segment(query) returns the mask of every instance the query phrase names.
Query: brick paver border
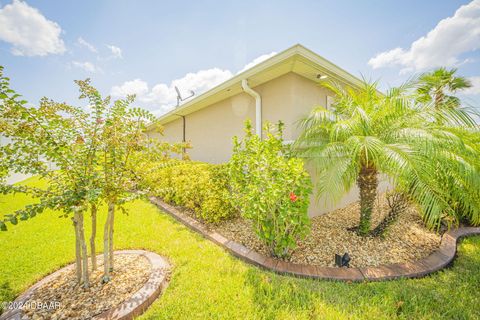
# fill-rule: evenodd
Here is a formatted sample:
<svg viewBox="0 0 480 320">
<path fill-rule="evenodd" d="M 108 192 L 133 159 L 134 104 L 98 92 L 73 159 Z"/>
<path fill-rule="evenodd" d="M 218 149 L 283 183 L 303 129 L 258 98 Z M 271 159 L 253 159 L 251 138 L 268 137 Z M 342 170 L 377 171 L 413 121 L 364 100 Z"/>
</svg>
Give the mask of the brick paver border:
<svg viewBox="0 0 480 320">
<path fill-rule="evenodd" d="M 121 251 L 115 251 L 115 254 L 131 254 L 142 255 L 148 259 L 152 266 L 150 277 L 144 285 L 128 299 L 119 305 L 103 313 L 92 318 L 96 320 L 129 320 L 142 314 L 158 297 L 166 287 L 168 283 L 167 275 L 171 265 L 163 258 L 157 254 L 152 252 L 141 250 L 123 250 Z M 24 293 L 15 300 L 15 305 L 22 305 L 29 299 L 36 289 L 53 279 L 61 272 L 74 268 L 74 263 L 54 272 L 41 280 L 31 287 Z M 22 309 L 12 309 L 5 312 L 0 316 L 0 320 L 18 320 L 29 319 L 24 314 Z"/>
<path fill-rule="evenodd" d="M 235 256 L 246 262 L 277 273 L 297 276 L 302 277 L 331 280 L 360 282 L 361 281 L 382 281 L 403 278 L 418 278 L 437 271 L 449 265 L 455 257 L 457 246 L 459 239 L 465 236 L 470 235 L 480 234 L 480 228 L 476 227 L 464 227 L 450 230 L 443 235 L 439 249 L 434 252 L 430 255 L 418 261 L 376 266 L 378 267 L 347 268 L 327 267 L 292 263 L 271 258 L 258 253 L 234 241 L 228 239 L 218 233 L 210 231 L 206 226 L 156 197 L 151 197 L 150 201 L 164 211 L 191 229 L 201 234 L 206 238 L 214 242 Z"/>
</svg>

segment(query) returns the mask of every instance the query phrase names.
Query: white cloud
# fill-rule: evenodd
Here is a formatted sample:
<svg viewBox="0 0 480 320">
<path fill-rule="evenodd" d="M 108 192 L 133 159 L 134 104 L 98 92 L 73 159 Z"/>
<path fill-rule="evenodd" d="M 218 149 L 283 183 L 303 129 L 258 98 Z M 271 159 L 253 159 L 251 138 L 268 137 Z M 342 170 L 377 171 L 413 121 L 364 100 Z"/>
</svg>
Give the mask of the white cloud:
<svg viewBox="0 0 480 320">
<path fill-rule="evenodd" d="M 377 54 L 376 56 L 369 60 L 368 64 L 375 69 L 377 68 L 391 66 L 399 66 L 404 68 L 404 70 L 420 70 L 442 66 L 457 66 L 463 62 L 458 60 L 461 54 L 474 51 L 480 49 L 480 0 L 474 0 L 468 4 L 460 7 L 453 16 L 441 20 L 427 35 L 420 38 L 413 42 L 409 49 L 397 48 Z"/>
<path fill-rule="evenodd" d="M 136 94 L 137 98 L 144 97 L 147 93 L 148 95 L 149 90 L 147 82 L 144 81 L 140 79 L 134 79 L 136 80 L 128 81 L 125 82 L 121 85 L 112 87 L 111 91 L 111 95 L 115 97 L 124 97 L 128 95 Z"/>
<path fill-rule="evenodd" d="M 260 63 L 277 54 L 276 52 L 270 52 L 272 53 L 262 55 L 258 57 L 249 63 L 244 66 L 237 74 L 242 72 L 253 67 L 254 66 Z"/>
<path fill-rule="evenodd" d="M 466 89 L 461 91 L 462 94 L 471 95 L 480 95 L 480 76 L 474 76 L 476 77 L 471 77 L 467 78 L 471 81 L 472 87 Z"/>
<path fill-rule="evenodd" d="M 62 29 L 57 23 L 47 19 L 40 13 L 38 9 L 31 7 L 26 3 L 18 0 L 14 0 L 11 4 L 6 5 L 0 9 L 0 39 L 13 45 L 11 49 L 12 54 L 20 56 L 45 56 L 49 54 L 62 54 L 67 50 L 61 37 Z"/>
<path fill-rule="evenodd" d="M 232 77 L 232 73 L 227 70 L 222 70 L 218 68 L 214 68 L 206 70 L 202 70 L 195 73 L 188 73 L 183 77 L 172 81 L 168 84 L 164 83 L 155 84 L 150 90 L 148 83 L 140 79 L 125 82 L 121 85 L 112 87 L 111 91 L 111 95 L 116 98 L 123 97 L 130 94 L 136 94 L 137 100 L 147 108 L 157 114 L 163 113 L 173 108 L 176 104 L 176 92 L 174 87 L 177 86 L 182 94 L 189 95 L 189 90 L 193 90 L 196 96 L 219 84 Z"/>
<path fill-rule="evenodd" d="M 203 70 L 193 73 L 189 73 L 182 77 L 174 80 L 169 83 L 160 83 L 153 85 L 151 89 L 147 82 L 140 79 L 136 79 L 131 81 L 127 81 L 120 85 L 112 87 L 111 94 L 114 98 L 124 97 L 129 94 L 136 94 L 138 103 L 139 102 L 154 113 L 158 115 L 162 114 L 174 108 L 176 104 L 176 92 L 174 86 L 178 87 L 182 95 L 187 96 L 191 90 L 195 92 L 195 97 L 231 78 L 235 74 L 229 70 L 223 70 L 219 68 L 210 68 L 212 69 Z M 255 59 L 243 68 L 237 74 L 267 59 L 276 54 L 274 51 L 273 53 L 263 55 Z"/>
<path fill-rule="evenodd" d="M 119 47 L 112 45 L 107 45 L 107 46 L 110 50 L 112 53 L 113 57 L 118 58 L 123 58 L 122 53 L 121 47 L 120 49 Z"/>
<path fill-rule="evenodd" d="M 172 81 L 169 87 L 177 86 L 181 92 L 192 90 L 199 93 L 204 92 L 213 87 L 223 82 L 232 77 L 232 73 L 228 70 L 224 70 L 217 68 L 213 68 L 206 70 L 202 70 L 195 73 L 187 73 L 184 77 Z"/>
<path fill-rule="evenodd" d="M 98 52 L 96 48 L 92 44 L 88 42 L 84 39 L 81 37 L 80 36 L 77 40 L 77 44 L 86 48 L 90 51 L 94 53 L 96 53 Z"/>
<path fill-rule="evenodd" d="M 101 69 L 93 64 L 93 63 L 87 61 L 83 62 L 76 61 L 72 61 L 72 65 L 75 67 L 82 69 L 87 72 L 91 73 L 95 73 L 101 71 Z"/>
</svg>

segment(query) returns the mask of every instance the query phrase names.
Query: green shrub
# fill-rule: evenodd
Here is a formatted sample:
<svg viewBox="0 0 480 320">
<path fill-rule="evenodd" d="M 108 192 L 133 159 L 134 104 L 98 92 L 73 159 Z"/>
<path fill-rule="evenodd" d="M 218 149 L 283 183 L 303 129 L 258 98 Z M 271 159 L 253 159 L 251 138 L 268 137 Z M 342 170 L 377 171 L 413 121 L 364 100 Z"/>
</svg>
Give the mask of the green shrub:
<svg viewBox="0 0 480 320">
<path fill-rule="evenodd" d="M 141 179 L 143 184 L 152 194 L 161 198 L 166 202 L 171 204 L 185 207 L 193 210 L 197 217 L 207 222 L 214 223 L 233 217 L 234 211 L 233 207 L 230 203 L 228 188 L 228 176 L 224 165 L 217 165 L 199 162 L 172 160 L 141 164 L 141 168 L 137 174 Z"/>
<path fill-rule="evenodd" d="M 266 137 L 263 141 L 256 135 L 252 134 L 251 123 L 246 122 L 246 137 L 241 142 L 234 136 L 234 148 L 232 157 L 229 163 L 229 171 L 232 194 L 232 201 L 244 217 L 252 221 L 257 235 L 268 247 L 272 255 L 283 258 L 288 257 L 296 246 L 297 241 L 303 238 L 309 231 L 310 226 L 307 211 L 312 188 L 309 175 L 304 169 L 303 160 L 289 156 L 290 147 L 283 145 L 282 134 L 282 123 L 279 123 L 277 132 L 273 132 L 270 125 L 265 125 Z"/>
</svg>

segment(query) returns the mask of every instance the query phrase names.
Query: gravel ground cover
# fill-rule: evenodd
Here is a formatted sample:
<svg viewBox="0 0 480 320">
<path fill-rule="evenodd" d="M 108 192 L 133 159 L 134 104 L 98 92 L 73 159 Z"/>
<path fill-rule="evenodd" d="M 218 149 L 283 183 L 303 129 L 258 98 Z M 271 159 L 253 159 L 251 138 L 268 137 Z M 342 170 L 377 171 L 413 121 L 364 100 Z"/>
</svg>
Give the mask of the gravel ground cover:
<svg viewBox="0 0 480 320">
<path fill-rule="evenodd" d="M 427 256 L 439 247 L 441 238 L 439 234 L 428 230 L 424 227 L 418 213 L 414 207 L 408 207 L 389 228 L 383 237 L 370 237 L 364 238 L 347 229 L 357 226 L 359 219 L 359 203 L 355 202 L 346 207 L 311 219 L 311 233 L 299 245 L 290 258 L 291 262 L 324 266 L 334 266 L 334 255 L 348 253 L 351 258 L 350 266 L 359 267 L 376 266 L 384 264 L 398 263 L 417 260 Z M 233 220 L 226 221 L 211 228 L 228 238 L 240 243 L 265 255 L 269 255 L 267 248 L 258 240 L 249 221 L 238 217 Z M 381 195 L 377 202 L 372 217 L 374 226 L 380 222 L 388 211 L 388 206 L 385 196 Z"/>
<path fill-rule="evenodd" d="M 151 268 L 150 262 L 144 256 L 133 254 L 122 254 L 115 256 L 115 269 L 112 273 L 112 280 L 105 284 L 101 283 L 103 272 L 103 258 L 99 258 L 99 264 L 97 270 L 90 274 L 91 287 L 85 289 L 79 286 L 76 281 L 75 269 L 71 268 L 63 272 L 58 276 L 35 291 L 32 297 L 25 305 L 24 312 L 32 319 L 70 319 L 77 320 L 90 319 L 95 316 L 100 314 L 109 309 L 118 305 L 130 297 L 143 286 L 150 276 Z M 32 307 L 46 301 L 52 301 L 59 302 L 59 308 L 34 308 Z"/>
</svg>

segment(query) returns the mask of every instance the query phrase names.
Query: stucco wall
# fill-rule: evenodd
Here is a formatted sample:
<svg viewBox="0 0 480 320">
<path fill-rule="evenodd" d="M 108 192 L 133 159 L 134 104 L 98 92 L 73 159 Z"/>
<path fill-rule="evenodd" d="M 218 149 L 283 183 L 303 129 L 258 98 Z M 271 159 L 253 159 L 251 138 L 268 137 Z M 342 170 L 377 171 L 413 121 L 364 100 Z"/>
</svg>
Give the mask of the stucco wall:
<svg viewBox="0 0 480 320">
<path fill-rule="evenodd" d="M 191 142 L 193 147 L 189 153 L 193 160 L 203 161 L 213 163 L 222 163 L 228 161 L 231 155 L 232 147 L 232 139 L 234 135 L 243 136 L 243 123 L 248 117 L 255 124 L 255 102 L 253 98 L 244 93 L 235 96 L 192 113 L 186 116 L 186 140 Z M 312 81 L 293 73 L 289 73 L 264 84 L 253 88 L 262 96 L 262 120 L 275 123 L 281 119 L 285 124 L 284 137 L 285 141 L 297 139 L 299 133 L 298 120 L 306 116 L 315 105 L 326 105 L 328 91 Z M 309 211 L 310 216 L 318 215 L 346 205 L 358 199 L 358 191 L 355 186 L 337 205 L 326 204 L 325 199 L 316 200 L 313 194 Z M 164 135 L 161 139 L 171 142 L 178 142 L 182 140 L 182 118 L 178 119 L 165 125 Z M 312 177 L 313 183 L 317 182 L 313 167 L 306 165 Z M 382 184 L 382 189 L 386 189 Z"/>
<path fill-rule="evenodd" d="M 214 163 L 219 163 L 226 162 L 230 158 L 232 147 L 232 137 L 236 135 L 243 135 L 243 123 L 248 118 L 253 119 L 255 110 L 254 102 L 248 95 L 243 93 L 215 104 L 186 116 L 186 140 L 192 142 L 192 148 L 189 152 L 192 159 L 197 160 Z"/>
<path fill-rule="evenodd" d="M 280 120 L 285 123 L 285 127 L 284 136 L 285 140 L 293 140 L 297 138 L 299 133 L 298 126 L 298 121 L 309 114 L 310 111 L 314 106 L 325 103 L 328 91 L 315 83 L 294 73 L 290 73 L 282 77 L 258 87 L 254 89 L 260 93 L 262 97 L 262 112 L 264 121 L 276 122 Z"/>
</svg>

